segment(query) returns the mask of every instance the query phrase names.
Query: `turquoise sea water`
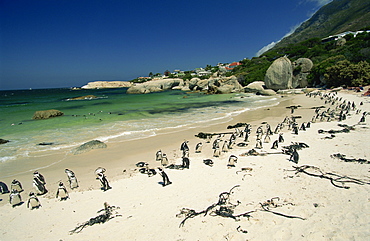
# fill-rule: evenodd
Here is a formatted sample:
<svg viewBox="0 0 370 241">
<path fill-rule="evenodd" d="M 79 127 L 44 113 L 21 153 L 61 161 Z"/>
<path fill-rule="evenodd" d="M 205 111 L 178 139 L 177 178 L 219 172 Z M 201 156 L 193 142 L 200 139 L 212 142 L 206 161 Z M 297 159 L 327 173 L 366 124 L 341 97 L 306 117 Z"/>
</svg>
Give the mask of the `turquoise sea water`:
<svg viewBox="0 0 370 241">
<path fill-rule="evenodd" d="M 267 97 L 250 94 L 207 95 L 199 93 L 189 93 L 175 90 L 142 95 L 128 95 L 125 88 L 117 89 L 83 90 L 59 89 L 19 90 L 9 91 L 0 91 L 0 138 L 11 141 L 0 146 L 0 162 L 10 162 L 19 158 L 24 158 L 30 155 L 34 156 L 43 155 L 49 150 L 64 150 L 69 151 L 73 148 L 86 142 L 95 139 L 107 142 L 117 142 L 157 135 L 159 131 L 171 132 L 181 129 L 229 121 L 232 116 L 245 111 L 257 108 L 275 105 L 278 101 L 276 97 Z M 62 111 L 65 115 L 45 120 L 31 120 L 35 111 L 55 109 Z M 86 95 L 96 95 L 98 99 L 86 100 L 69 100 L 67 99 Z M 53 143 L 53 145 L 37 145 L 43 143 Z"/>
</svg>

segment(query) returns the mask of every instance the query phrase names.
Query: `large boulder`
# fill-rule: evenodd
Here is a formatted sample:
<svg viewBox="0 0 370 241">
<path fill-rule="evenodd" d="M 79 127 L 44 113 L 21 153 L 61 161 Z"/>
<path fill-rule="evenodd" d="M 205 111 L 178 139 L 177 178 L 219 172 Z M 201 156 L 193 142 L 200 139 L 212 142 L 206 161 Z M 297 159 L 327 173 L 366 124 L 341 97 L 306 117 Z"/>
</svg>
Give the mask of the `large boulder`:
<svg viewBox="0 0 370 241">
<path fill-rule="evenodd" d="M 128 94 L 145 94 L 149 93 L 162 91 L 171 89 L 177 86 L 181 86 L 185 84 L 184 83 L 182 79 L 155 79 L 157 80 L 152 80 L 144 83 L 136 84 L 130 87 L 127 91 Z"/>
<path fill-rule="evenodd" d="M 244 87 L 245 92 L 250 93 L 255 93 L 259 91 L 263 91 L 264 89 L 265 83 L 262 81 L 256 81 L 254 82 L 253 82 Z"/>
<path fill-rule="evenodd" d="M 295 61 L 292 63 L 293 71 L 292 87 L 295 88 L 299 87 L 302 88 L 307 87 L 308 85 L 307 77 L 309 74 L 313 66 L 313 62 L 310 59 L 306 58 L 299 58 L 299 59 Z"/>
<path fill-rule="evenodd" d="M 93 140 L 88 142 L 87 142 L 80 146 L 75 149 L 74 152 L 75 155 L 87 152 L 93 149 L 106 148 L 107 148 L 107 145 L 104 143 L 98 140 Z"/>
<path fill-rule="evenodd" d="M 276 90 L 283 89 L 289 89 L 293 88 L 292 84 L 293 70 L 291 61 L 285 56 L 274 61 L 271 65 L 266 72 L 265 78 L 264 81 L 267 88 L 270 89 Z"/>
<path fill-rule="evenodd" d="M 270 89 L 265 89 L 257 91 L 257 93 L 255 94 L 259 95 L 268 96 L 272 96 L 276 95 L 276 92 L 274 90 Z"/>
<path fill-rule="evenodd" d="M 32 118 L 33 119 L 37 119 L 35 120 L 42 119 L 48 119 L 54 117 L 56 117 L 64 115 L 64 113 L 58 110 L 52 109 L 51 110 L 37 111 L 34 114 Z"/>
</svg>

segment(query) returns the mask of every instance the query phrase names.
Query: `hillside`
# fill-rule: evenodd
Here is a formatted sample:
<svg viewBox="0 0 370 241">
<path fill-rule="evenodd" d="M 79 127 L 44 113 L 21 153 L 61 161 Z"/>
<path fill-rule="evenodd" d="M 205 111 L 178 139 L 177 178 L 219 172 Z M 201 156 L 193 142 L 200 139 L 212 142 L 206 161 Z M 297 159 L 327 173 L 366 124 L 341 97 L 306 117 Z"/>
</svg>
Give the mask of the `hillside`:
<svg viewBox="0 0 370 241">
<path fill-rule="evenodd" d="M 370 25 L 370 1 L 366 0 L 335 0 L 320 9 L 308 20 L 295 30 L 295 32 L 281 40 L 273 49 L 284 47 L 289 44 L 296 43 L 312 38 L 323 38 L 332 35 L 348 31 L 356 31 Z"/>
</svg>

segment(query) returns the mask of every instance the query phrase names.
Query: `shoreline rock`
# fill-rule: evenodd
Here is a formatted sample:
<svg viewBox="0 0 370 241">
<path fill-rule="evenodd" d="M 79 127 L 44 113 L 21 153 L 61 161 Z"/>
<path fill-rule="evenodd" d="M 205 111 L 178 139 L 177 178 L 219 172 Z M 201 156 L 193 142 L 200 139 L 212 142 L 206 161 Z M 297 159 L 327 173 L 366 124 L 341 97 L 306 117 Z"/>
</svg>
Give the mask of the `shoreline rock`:
<svg viewBox="0 0 370 241">
<path fill-rule="evenodd" d="M 127 88 L 132 86 L 133 85 L 131 82 L 125 81 L 92 81 L 94 82 L 89 82 L 88 84 L 81 87 L 81 89 L 93 89 L 110 88 Z"/>
<path fill-rule="evenodd" d="M 76 155 L 87 152 L 93 149 L 107 148 L 107 145 L 104 143 L 98 140 L 94 140 L 87 142 L 78 147 L 74 150 L 74 155 Z"/>
<path fill-rule="evenodd" d="M 34 114 L 32 118 L 32 119 L 36 120 L 47 119 L 54 117 L 63 116 L 64 114 L 64 113 L 58 110 L 52 109 L 51 110 L 37 111 Z"/>
</svg>

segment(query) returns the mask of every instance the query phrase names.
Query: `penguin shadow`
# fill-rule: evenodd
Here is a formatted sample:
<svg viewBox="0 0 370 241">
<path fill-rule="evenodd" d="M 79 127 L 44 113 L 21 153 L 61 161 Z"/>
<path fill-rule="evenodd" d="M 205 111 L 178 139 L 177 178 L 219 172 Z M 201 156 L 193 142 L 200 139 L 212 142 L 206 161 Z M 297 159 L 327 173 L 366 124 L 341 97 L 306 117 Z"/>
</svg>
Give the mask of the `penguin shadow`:
<svg viewBox="0 0 370 241">
<path fill-rule="evenodd" d="M 168 185 L 172 184 L 172 182 L 169 182 L 169 183 L 165 185 L 166 184 L 162 181 L 158 182 L 158 184 L 162 185 L 164 187 Z"/>
<path fill-rule="evenodd" d="M 23 201 L 19 203 L 11 206 L 14 208 L 18 206 L 20 206 L 25 203 Z"/>
<path fill-rule="evenodd" d="M 111 187 L 106 187 L 108 188 L 101 187 L 100 190 L 103 190 L 101 191 L 105 192 L 109 190 L 113 188 Z"/>
</svg>

